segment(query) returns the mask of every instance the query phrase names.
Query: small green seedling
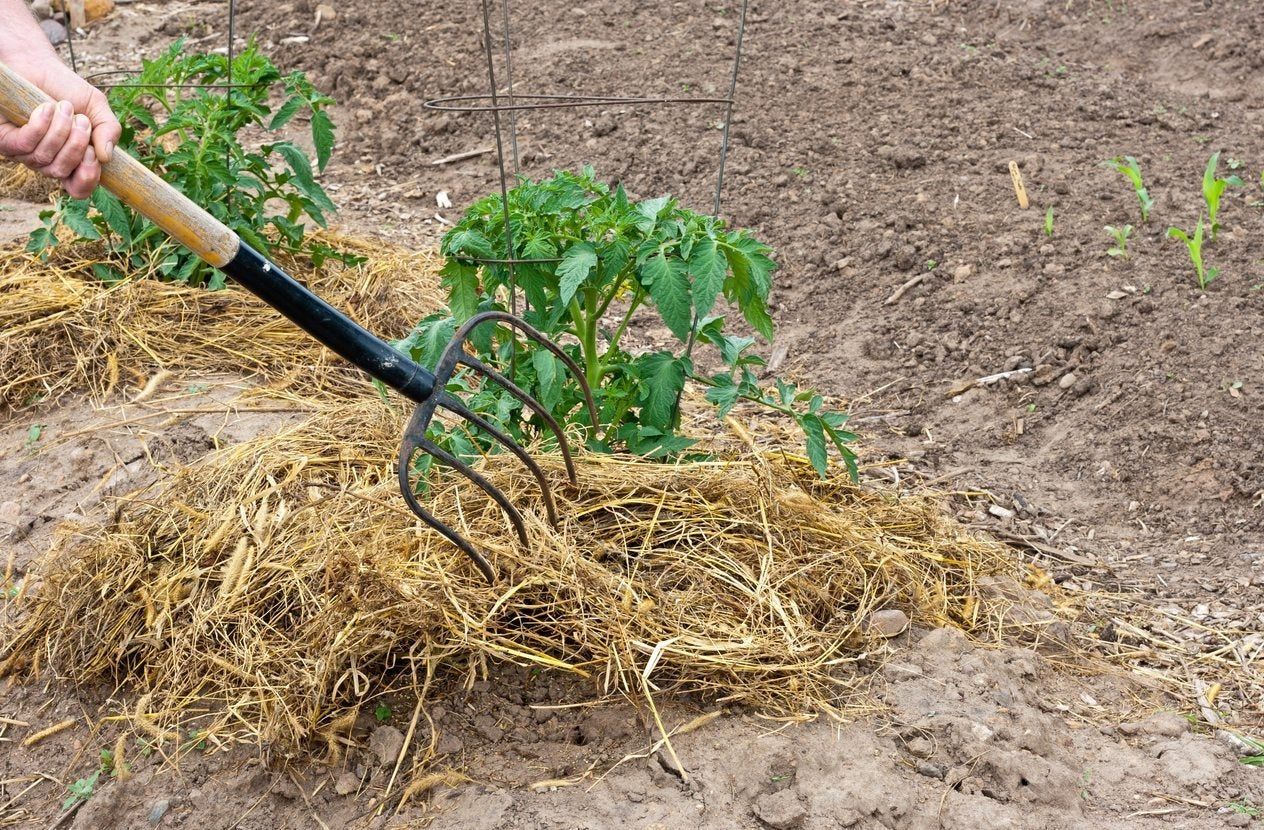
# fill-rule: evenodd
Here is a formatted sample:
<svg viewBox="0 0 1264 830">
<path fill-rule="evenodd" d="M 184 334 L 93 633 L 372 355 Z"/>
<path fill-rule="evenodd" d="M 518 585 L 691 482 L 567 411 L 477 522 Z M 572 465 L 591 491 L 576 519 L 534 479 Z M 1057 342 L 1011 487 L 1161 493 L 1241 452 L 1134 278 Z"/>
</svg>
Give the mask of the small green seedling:
<svg viewBox="0 0 1264 830">
<path fill-rule="evenodd" d="M 46 425 L 41 424 L 32 424 L 28 429 L 26 439 L 24 444 L 25 448 L 31 448 L 41 439 Z"/>
<path fill-rule="evenodd" d="M 1219 275 L 1219 269 L 1205 267 L 1202 254 L 1202 249 L 1204 237 L 1204 219 L 1200 217 L 1193 235 L 1188 234 L 1185 230 L 1174 227 L 1168 229 L 1167 235 L 1171 238 L 1178 239 L 1185 244 L 1191 261 L 1195 267 L 1200 289 L 1205 290 Z"/>
<path fill-rule="evenodd" d="M 1218 151 L 1211 156 L 1205 169 L 1202 186 L 1204 198 L 1208 209 L 1208 217 L 1210 228 L 1210 239 L 1215 239 L 1221 226 L 1218 220 L 1221 198 L 1229 186 L 1238 187 L 1244 187 L 1244 181 L 1237 175 L 1232 175 L 1226 178 L 1218 178 L 1216 174 L 1221 152 Z"/>
<path fill-rule="evenodd" d="M 1153 205 L 1153 201 L 1144 185 L 1141 171 L 1137 159 L 1132 156 L 1121 156 L 1104 162 L 1103 166 L 1119 173 L 1127 178 L 1133 186 L 1139 203 L 1143 222 L 1148 222 Z"/>
<path fill-rule="evenodd" d="M 1113 238 L 1115 245 L 1107 250 L 1108 255 L 1125 259 L 1129 258 L 1127 243 L 1134 229 L 1132 225 L 1128 224 L 1120 227 L 1112 226 L 1105 226 L 1105 231 Z"/>
<path fill-rule="evenodd" d="M 1052 238 L 1054 234 L 1054 210 L 1053 206 L 1049 206 L 1046 212 L 1044 222 L 1044 231 L 1047 237 Z"/>
<path fill-rule="evenodd" d="M 379 703 L 374 710 L 374 716 L 378 723 L 384 723 L 391 719 L 393 713 L 391 708 L 386 703 Z"/>
</svg>

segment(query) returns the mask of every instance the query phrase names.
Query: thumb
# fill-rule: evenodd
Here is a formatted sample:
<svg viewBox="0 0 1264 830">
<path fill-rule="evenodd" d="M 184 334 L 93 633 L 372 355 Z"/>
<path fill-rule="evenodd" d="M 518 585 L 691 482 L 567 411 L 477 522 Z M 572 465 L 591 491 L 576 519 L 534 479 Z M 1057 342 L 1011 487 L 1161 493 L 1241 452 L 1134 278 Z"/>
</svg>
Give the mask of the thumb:
<svg viewBox="0 0 1264 830">
<path fill-rule="evenodd" d="M 113 151 L 121 136 L 121 125 L 111 109 L 105 95 L 98 90 L 94 89 L 83 111 L 92 124 L 92 141 L 94 150 L 100 163 L 105 164 L 111 159 Z"/>
</svg>

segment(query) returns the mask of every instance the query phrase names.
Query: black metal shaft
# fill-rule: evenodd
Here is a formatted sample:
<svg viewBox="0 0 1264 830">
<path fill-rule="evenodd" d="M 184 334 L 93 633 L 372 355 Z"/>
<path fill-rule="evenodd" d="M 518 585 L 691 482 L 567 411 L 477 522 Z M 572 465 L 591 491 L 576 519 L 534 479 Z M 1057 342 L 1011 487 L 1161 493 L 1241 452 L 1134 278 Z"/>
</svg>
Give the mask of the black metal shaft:
<svg viewBox="0 0 1264 830">
<path fill-rule="evenodd" d="M 370 375 L 419 404 L 430 398 L 435 386 L 435 375 L 375 336 L 315 294 L 242 241 L 236 255 L 221 270 L 330 349 Z"/>
</svg>

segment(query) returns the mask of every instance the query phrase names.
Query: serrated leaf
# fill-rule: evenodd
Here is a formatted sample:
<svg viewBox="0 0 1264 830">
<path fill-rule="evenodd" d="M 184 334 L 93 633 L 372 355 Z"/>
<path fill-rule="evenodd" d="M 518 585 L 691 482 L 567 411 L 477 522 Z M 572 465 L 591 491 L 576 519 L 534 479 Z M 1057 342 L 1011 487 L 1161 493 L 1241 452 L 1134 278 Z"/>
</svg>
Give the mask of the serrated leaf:
<svg viewBox="0 0 1264 830">
<path fill-rule="evenodd" d="M 589 242 L 581 242 L 572 246 L 563 254 L 562 259 L 557 268 L 560 300 L 562 304 L 568 304 L 580 286 L 588 277 L 597 263 L 597 256 L 594 248 Z"/>
<path fill-rule="evenodd" d="M 670 431 L 674 424 L 677 404 L 684 385 L 685 375 L 684 363 L 669 352 L 656 352 L 642 357 L 637 361 L 640 383 L 641 423 Z"/>
<path fill-rule="evenodd" d="M 646 260 L 641 269 L 642 281 L 648 284 L 648 291 L 663 321 L 677 338 L 683 342 L 688 339 L 692 323 L 692 305 L 689 282 L 682 262 L 674 258 L 668 258 L 662 250 Z"/>
<path fill-rule="evenodd" d="M 107 227 L 117 235 L 124 246 L 129 245 L 132 240 L 131 217 L 128 211 L 115 196 L 103 187 L 99 187 L 92 193 L 91 200 L 92 204 L 105 220 Z"/>
<path fill-rule="evenodd" d="M 827 478 L 829 464 L 824 425 L 816 415 L 806 415 L 801 417 L 800 424 L 807 438 L 806 449 L 809 460 L 813 467 L 821 478 Z"/>
<path fill-rule="evenodd" d="M 331 119 L 325 111 L 321 110 L 313 113 L 311 121 L 312 137 L 316 152 L 318 169 L 324 170 L 329 160 L 335 142 L 334 129 Z"/>
<path fill-rule="evenodd" d="M 476 267 L 450 258 L 440 270 L 440 285 L 448 290 L 449 306 L 457 322 L 463 322 L 478 313 L 479 297 L 478 272 Z"/>
<path fill-rule="evenodd" d="M 728 271 L 727 261 L 718 248 L 714 239 L 708 238 L 695 245 L 688 261 L 689 270 L 694 279 L 692 293 L 695 311 L 700 318 L 709 314 L 722 290 Z"/>
<path fill-rule="evenodd" d="M 450 317 L 434 317 L 419 324 L 409 336 L 395 346 L 415 361 L 432 370 L 438 363 L 443 351 L 451 340 L 455 332 L 456 322 Z"/>
<path fill-rule="evenodd" d="M 268 129 L 275 131 L 286 125 L 294 116 L 304 101 L 298 96 L 293 94 L 281 107 L 277 109 L 268 125 Z"/>
<path fill-rule="evenodd" d="M 548 351 L 543 349 L 537 349 L 531 352 L 531 362 L 536 374 L 536 380 L 538 389 L 537 400 L 548 410 L 554 409 L 560 401 L 562 388 L 557 359 Z"/>
<path fill-rule="evenodd" d="M 714 385 L 707 389 L 705 398 L 717 407 L 717 417 L 722 419 L 729 414 L 740 397 L 740 389 L 731 376 L 724 374 L 717 374 L 711 378 Z"/>
<path fill-rule="evenodd" d="M 97 240 L 101 238 L 100 233 L 93 222 L 86 214 L 86 202 L 76 201 L 67 203 L 60 216 L 60 221 L 75 234 L 80 240 Z"/>
<path fill-rule="evenodd" d="M 476 229 L 455 229 L 445 237 L 444 246 L 447 251 L 454 255 L 462 255 L 474 258 L 491 259 L 495 258 L 491 243 L 485 235 Z"/>
<path fill-rule="evenodd" d="M 667 205 L 670 200 L 670 196 L 663 196 L 642 201 L 636 205 L 634 222 L 637 228 L 648 234 L 655 228 L 659 215 Z"/>
</svg>

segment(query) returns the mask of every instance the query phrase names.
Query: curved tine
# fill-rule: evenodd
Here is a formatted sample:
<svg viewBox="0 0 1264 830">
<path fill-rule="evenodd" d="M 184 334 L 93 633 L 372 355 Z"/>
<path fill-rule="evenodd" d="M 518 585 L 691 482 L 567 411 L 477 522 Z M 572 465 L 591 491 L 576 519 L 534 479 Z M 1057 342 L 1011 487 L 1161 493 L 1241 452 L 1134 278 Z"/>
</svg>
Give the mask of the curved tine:
<svg viewBox="0 0 1264 830">
<path fill-rule="evenodd" d="M 419 447 L 416 442 L 406 441 L 401 448 L 398 466 L 398 474 L 401 493 L 409 507 L 422 521 L 464 552 L 484 577 L 489 585 L 495 583 L 496 579 L 495 571 L 485 557 L 462 536 L 442 522 L 422 506 L 414 493 L 409 473 L 413 456 Z"/>
<path fill-rule="evenodd" d="M 503 493 L 483 476 L 458 458 L 427 439 L 423 439 L 417 442 L 417 447 L 461 473 L 474 483 L 499 505 L 509 518 L 515 529 L 522 544 L 526 547 L 528 540 L 524 521 L 521 514 Z"/>
<path fill-rule="evenodd" d="M 543 472 L 536 461 L 518 443 L 488 420 L 466 407 L 452 396 L 444 394 L 439 400 L 439 405 L 470 422 L 490 435 L 519 459 L 531 471 L 541 490 L 550 523 L 556 528 L 558 522 L 557 513 L 551 489 Z"/>
<path fill-rule="evenodd" d="M 490 366 L 469 355 L 461 355 L 458 362 L 501 386 L 535 414 L 544 420 L 557 439 L 569 480 L 573 484 L 577 484 L 577 477 L 570 449 L 569 442 L 557 421 L 544 406 L 506 377 Z"/>
<path fill-rule="evenodd" d="M 555 343 L 541 332 L 517 316 L 501 311 L 486 311 L 475 315 L 468 320 L 457 330 L 449 347 L 464 340 L 474 328 L 486 321 L 493 320 L 505 323 L 517 329 L 532 340 L 546 348 L 565 364 L 572 375 L 579 383 L 583 391 L 594 434 L 597 428 L 598 420 L 597 411 L 590 387 L 583 371 L 576 362 Z M 443 377 L 439 372 L 443 367 L 443 360 L 436 369 L 436 375 Z M 447 371 L 452 372 L 452 366 Z"/>
</svg>

